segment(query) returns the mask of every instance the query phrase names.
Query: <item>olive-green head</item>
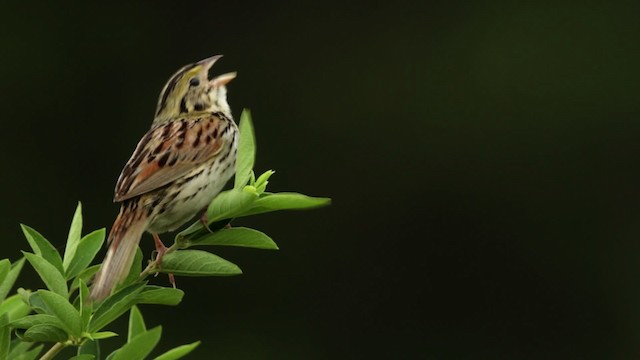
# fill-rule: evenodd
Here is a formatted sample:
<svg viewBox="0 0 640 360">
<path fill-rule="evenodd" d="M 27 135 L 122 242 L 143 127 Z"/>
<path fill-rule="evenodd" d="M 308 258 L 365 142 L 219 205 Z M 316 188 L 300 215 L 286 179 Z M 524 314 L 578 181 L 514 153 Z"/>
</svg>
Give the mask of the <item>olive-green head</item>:
<svg viewBox="0 0 640 360">
<path fill-rule="evenodd" d="M 153 125 L 165 122 L 191 113 L 206 112 L 221 112 L 226 116 L 232 119 L 230 109 L 226 99 L 226 84 L 237 76 L 235 72 L 225 74 L 209 79 L 209 71 L 213 65 L 223 55 L 217 55 L 198 62 L 184 66 L 172 76 L 164 87 L 159 98 Z"/>
</svg>

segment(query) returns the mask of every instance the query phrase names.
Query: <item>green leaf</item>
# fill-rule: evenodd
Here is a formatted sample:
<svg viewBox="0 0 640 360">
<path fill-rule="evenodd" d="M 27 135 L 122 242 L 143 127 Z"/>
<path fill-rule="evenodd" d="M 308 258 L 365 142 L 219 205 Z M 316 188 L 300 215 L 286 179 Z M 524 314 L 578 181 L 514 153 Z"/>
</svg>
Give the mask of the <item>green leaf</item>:
<svg viewBox="0 0 640 360">
<path fill-rule="evenodd" d="M 0 261 L 0 283 L 4 282 L 5 277 L 7 276 L 11 268 L 11 262 L 7 259 L 3 259 L 1 260 Z"/>
<path fill-rule="evenodd" d="M 184 242 L 183 240 L 191 238 L 197 238 L 226 227 L 230 223 L 232 219 L 224 219 L 224 220 L 213 222 L 208 224 L 209 229 L 205 229 L 200 221 L 195 222 L 181 233 L 177 234 L 175 240 L 179 248 L 184 248 Z"/>
<path fill-rule="evenodd" d="M 58 251 L 46 238 L 34 229 L 21 223 L 21 227 L 25 237 L 29 243 L 35 254 L 41 256 L 57 268 L 59 272 L 63 272 L 62 260 Z"/>
<path fill-rule="evenodd" d="M 83 282 L 88 283 L 99 270 L 101 265 L 102 264 L 98 264 L 89 267 L 85 269 L 76 276 L 71 284 L 69 292 L 71 293 L 77 289 L 79 288 L 80 280 L 85 281 Z"/>
<path fill-rule="evenodd" d="M 262 194 L 265 191 L 268 184 L 268 179 L 276 172 L 272 170 L 269 170 L 264 173 L 257 179 L 253 185 L 254 185 L 258 194 Z"/>
<path fill-rule="evenodd" d="M 0 315 L 7 314 L 9 321 L 21 318 L 27 315 L 31 312 L 30 306 L 25 303 L 20 295 L 16 294 L 4 300 L 0 305 Z"/>
<path fill-rule="evenodd" d="M 137 306 L 133 306 L 130 311 L 129 323 L 128 328 L 128 335 L 127 342 L 131 342 L 134 337 L 142 333 L 146 332 L 146 326 L 142 315 L 140 311 Z"/>
<path fill-rule="evenodd" d="M 241 213 L 251 205 L 258 197 L 257 193 L 245 191 L 241 189 L 233 189 L 221 193 L 211 202 L 208 208 L 208 214 L 209 222 L 232 218 Z"/>
<path fill-rule="evenodd" d="M 41 298 L 39 294 L 36 292 L 30 294 L 28 300 L 29 305 L 38 313 L 41 314 L 51 314 L 51 311 Z M 24 292 L 28 294 L 28 290 Z"/>
<path fill-rule="evenodd" d="M 143 254 L 140 248 L 141 247 L 137 247 L 136 253 L 128 274 L 121 284 L 116 288 L 118 289 L 123 288 L 137 281 L 142 271 Z"/>
<path fill-rule="evenodd" d="M 142 292 L 137 295 L 136 303 L 145 304 L 152 304 L 167 305 L 174 306 L 179 304 L 184 296 L 184 292 L 181 290 L 173 288 L 164 287 L 147 285 Z"/>
<path fill-rule="evenodd" d="M 54 326 L 59 328 L 63 328 L 64 326 L 61 321 L 57 317 L 53 315 L 43 314 L 36 314 L 23 317 L 14 321 L 10 323 L 11 327 L 19 329 L 27 329 L 36 325 L 49 325 Z"/>
<path fill-rule="evenodd" d="M 136 336 L 124 346 L 116 351 L 113 355 L 112 360 L 142 360 L 150 353 L 157 344 L 161 336 L 161 327 L 159 326 Z"/>
<path fill-rule="evenodd" d="M 42 257 L 31 253 L 23 252 L 24 255 L 42 279 L 48 289 L 64 297 L 65 299 L 68 298 L 67 284 L 62 274 L 55 267 Z"/>
<path fill-rule="evenodd" d="M 82 223 L 82 207 L 80 202 L 79 202 L 73 217 L 69 232 L 64 255 L 63 264 L 65 271 L 68 271 L 70 265 L 72 260 L 75 256 L 81 237 Z"/>
<path fill-rule="evenodd" d="M 69 359 L 70 360 L 91 360 L 96 359 L 96 356 L 91 354 L 80 354 L 82 355 L 77 355 Z"/>
<path fill-rule="evenodd" d="M 10 291 L 14 284 L 24 264 L 25 259 L 21 257 L 21 259 L 17 261 L 12 264 L 10 269 L 8 272 L 0 282 L 0 301 L 4 299 Z"/>
<path fill-rule="evenodd" d="M 51 314 L 57 317 L 61 321 L 63 325 L 62 329 L 66 330 L 71 335 L 78 338 L 82 333 L 82 320 L 79 312 L 67 300 L 67 299 L 56 293 L 45 290 L 39 290 L 37 292 L 42 300 L 51 312 Z"/>
<path fill-rule="evenodd" d="M 90 332 L 94 332 L 98 331 L 128 310 L 131 306 L 135 305 L 135 301 L 137 296 L 142 290 L 147 283 L 140 283 L 131 285 L 117 292 L 106 299 L 98 308 L 95 312 L 90 322 L 89 329 Z"/>
<path fill-rule="evenodd" d="M 68 336 L 66 332 L 62 329 L 54 326 L 48 325 L 36 325 L 26 330 L 22 337 L 22 341 L 35 342 L 63 342 L 67 340 Z"/>
<path fill-rule="evenodd" d="M 7 314 L 10 320 L 14 320 L 19 319 L 30 314 L 32 310 L 30 306 L 24 302 L 20 295 L 16 294 L 4 300 L 4 301 L 0 306 L 0 314 Z"/>
<path fill-rule="evenodd" d="M 11 342 L 11 333 L 10 328 L 8 325 L 9 319 L 7 314 L 2 314 L 0 317 L 0 359 L 6 359 L 9 353 Z"/>
<path fill-rule="evenodd" d="M 236 171 L 234 187 L 236 189 L 240 189 L 246 185 L 250 178 L 252 170 L 254 165 L 256 148 L 254 131 L 250 112 L 248 109 L 244 109 L 241 115 L 239 127 L 239 136 L 238 151 L 236 165 Z"/>
<path fill-rule="evenodd" d="M 87 340 L 82 343 L 82 344 L 78 349 L 77 354 L 80 355 L 84 355 L 84 354 L 96 356 L 94 357 L 98 359 L 100 358 L 100 350 L 99 341 L 95 340 Z"/>
<path fill-rule="evenodd" d="M 251 206 L 254 200 L 258 199 L 258 194 L 254 192 L 248 192 L 241 189 L 233 189 L 219 193 L 208 206 L 207 215 L 209 224 L 226 219 L 232 219 L 236 214 L 241 213 Z M 209 232 L 200 221 L 197 221 L 176 236 L 176 241 L 180 242 L 181 239 L 193 236 L 198 236 L 200 233 Z"/>
<path fill-rule="evenodd" d="M 80 315 L 82 322 L 82 329 L 84 330 L 88 328 L 89 323 L 93 308 L 93 304 L 90 299 L 89 289 L 83 280 L 79 280 L 80 284 L 79 290 L 80 310 Z"/>
<path fill-rule="evenodd" d="M 187 246 L 212 245 L 234 246 L 255 248 L 262 249 L 278 249 L 278 248 L 274 241 L 268 236 L 262 232 L 253 229 L 241 227 L 234 227 L 236 228 L 222 229 L 213 233 L 209 233 L 202 237 L 195 239 L 190 239 L 185 241 Z"/>
<path fill-rule="evenodd" d="M 159 356 L 153 360 L 174 360 L 179 359 L 185 356 L 194 350 L 198 346 L 200 345 L 200 341 L 198 341 L 187 345 L 183 345 L 170 350 Z"/>
<path fill-rule="evenodd" d="M 118 334 L 114 332 L 108 331 L 101 331 L 103 332 L 98 332 L 90 334 L 91 339 L 95 340 L 99 340 L 109 338 L 118 336 Z"/>
<path fill-rule="evenodd" d="M 23 342 L 18 339 L 12 339 L 11 344 L 11 348 L 9 352 L 8 357 L 9 359 L 13 359 L 15 358 L 20 354 L 27 352 L 33 345 L 32 343 Z"/>
<path fill-rule="evenodd" d="M 241 274 L 242 272 L 238 266 L 222 258 L 208 252 L 199 250 L 179 250 L 166 254 L 163 258 L 161 272 L 185 276 L 228 276 Z"/>
<path fill-rule="evenodd" d="M 19 354 L 14 354 L 10 353 L 9 355 L 9 359 L 16 360 L 34 360 L 38 357 L 44 346 L 45 345 L 40 345 L 26 352 L 23 352 Z M 31 345 L 33 345 L 29 343 L 25 343 L 23 344 Z"/>
<path fill-rule="evenodd" d="M 237 216 L 245 216 L 281 210 L 297 210 L 317 208 L 330 205 L 331 201 L 331 198 L 313 197 L 297 193 L 282 193 L 264 193 L 256 200 L 251 205 L 251 207 Z"/>
<path fill-rule="evenodd" d="M 95 256 L 102 246 L 105 238 L 105 229 L 103 228 L 84 236 L 79 242 L 75 255 L 71 261 L 66 272 L 66 276 L 67 280 L 71 279 L 87 268 L 93 260 Z"/>
</svg>

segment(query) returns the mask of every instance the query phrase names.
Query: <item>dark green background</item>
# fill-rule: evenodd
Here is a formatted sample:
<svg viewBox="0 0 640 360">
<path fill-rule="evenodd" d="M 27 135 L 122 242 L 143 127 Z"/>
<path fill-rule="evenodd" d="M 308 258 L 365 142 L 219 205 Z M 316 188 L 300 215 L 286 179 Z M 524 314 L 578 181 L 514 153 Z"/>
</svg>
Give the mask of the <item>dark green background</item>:
<svg viewBox="0 0 640 360">
<path fill-rule="evenodd" d="M 279 252 L 224 248 L 218 253 L 241 265 L 246 275 L 233 278 L 178 278 L 178 286 L 187 292 L 180 307 L 142 307 L 150 325 L 164 324 L 161 350 L 200 339 L 204 340 L 191 359 L 626 359 L 640 356 L 640 172 L 637 161 L 640 150 L 640 6 L 635 2 L 558 2 L 530 5 L 507 2 L 362 2 L 348 1 L 323 4 L 160 1 L 124 5 L 38 5 L 15 1 L 0 5 L 0 150 L 3 171 L 0 180 L 0 256 L 16 259 L 27 246 L 18 226 L 20 222 L 33 226 L 62 248 L 76 201 L 84 202 L 86 231 L 110 226 L 118 209 L 111 201 L 117 175 L 151 122 L 157 96 L 166 79 L 180 66 L 218 53 L 226 54 L 213 73 L 237 70 L 240 76 L 229 86 L 229 100 L 237 119 L 243 107 L 252 108 L 258 141 L 257 170 L 276 169 L 270 189 L 333 197 L 333 206 L 319 211 L 269 214 L 236 222 L 268 232 L 282 248 Z M 22 285 L 40 286 L 30 269 L 21 278 Z M 142 246 L 149 252 L 153 242 L 145 235 Z"/>
</svg>

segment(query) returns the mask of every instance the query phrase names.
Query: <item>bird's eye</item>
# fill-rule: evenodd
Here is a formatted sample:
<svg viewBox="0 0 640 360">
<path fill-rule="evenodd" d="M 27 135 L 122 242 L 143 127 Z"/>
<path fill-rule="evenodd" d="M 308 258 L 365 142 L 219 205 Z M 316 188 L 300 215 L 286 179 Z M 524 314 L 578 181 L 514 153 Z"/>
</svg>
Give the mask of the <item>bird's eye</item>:
<svg viewBox="0 0 640 360">
<path fill-rule="evenodd" d="M 195 87 L 199 85 L 200 84 L 200 80 L 197 78 L 192 78 L 189 83 L 191 87 Z"/>
</svg>

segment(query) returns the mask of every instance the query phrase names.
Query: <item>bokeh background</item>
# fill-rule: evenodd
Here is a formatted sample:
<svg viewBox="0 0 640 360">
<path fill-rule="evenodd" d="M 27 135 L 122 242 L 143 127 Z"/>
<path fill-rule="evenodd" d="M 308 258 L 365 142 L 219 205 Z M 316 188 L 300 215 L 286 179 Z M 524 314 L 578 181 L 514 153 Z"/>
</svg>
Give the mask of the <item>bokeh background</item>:
<svg viewBox="0 0 640 360">
<path fill-rule="evenodd" d="M 276 169 L 270 189 L 333 197 L 333 206 L 316 211 L 268 214 L 235 222 L 265 231 L 279 243 L 280 252 L 222 248 L 218 253 L 240 265 L 246 274 L 235 278 L 177 279 L 187 296 L 178 308 L 143 306 L 149 325 L 164 325 L 160 350 L 202 339 L 191 359 L 627 359 L 640 357 L 640 172 L 638 164 L 640 129 L 640 7 L 637 2 L 392 2 L 277 3 L 166 1 L 96 4 L 31 3 L 15 1 L 0 4 L 0 150 L 2 166 L 0 181 L 0 257 L 15 260 L 27 246 L 18 225 L 23 222 L 39 230 L 62 249 L 77 200 L 84 204 L 86 231 L 110 226 L 118 210 L 111 197 L 117 176 L 151 121 L 159 92 L 170 75 L 182 65 L 216 54 L 226 54 L 212 72 L 238 71 L 239 77 L 230 84 L 229 101 L 237 118 L 245 106 L 253 111 L 258 143 L 257 170 Z M 40 286 L 32 270 L 24 271 L 22 285 Z M 143 238 L 144 250 L 152 250 L 150 237 Z M 124 333 L 126 322 L 118 322 L 115 329 Z M 106 347 L 119 345 L 122 339 L 111 339 Z"/>
</svg>

